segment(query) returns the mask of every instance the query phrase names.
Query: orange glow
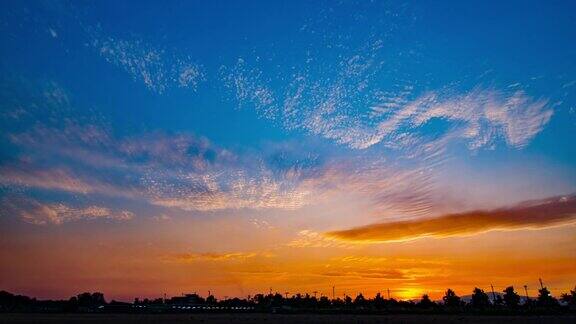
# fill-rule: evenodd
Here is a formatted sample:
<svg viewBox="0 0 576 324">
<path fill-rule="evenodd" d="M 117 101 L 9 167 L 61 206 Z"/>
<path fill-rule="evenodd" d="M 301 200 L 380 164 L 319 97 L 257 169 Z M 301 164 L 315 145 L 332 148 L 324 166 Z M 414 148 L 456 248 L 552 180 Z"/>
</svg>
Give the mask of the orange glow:
<svg viewBox="0 0 576 324">
<path fill-rule="evenodd" d="M 44 228 L 27 227 L 4 236 L 5 247 L 0 252 L 3 265 L 0 270 L 0 286 L 7 290 L 39 297 L 55 297 L 64 298 L 82 291 L 103 291 L 109 299 L 131 300 L 135 297 L 155 297 L 196 291 L 204 295 L 209 289 L 218 296 L 245 296 L 268 291 L 270 287 L 279 292 L 306 293 L 317 291 L 327 296 L 332 296 L 332 286 L 336 286 L 336 297 L 361 293 L 370 298 L 379 292 L 385 297 L 389 288 L 393 298 L 417 299 L 425 293 L 438 300 L 449 287 L 461 295 L 469 295 L 475 286 L 489 291 L 491 283 L 500 291 L 509 285 L 519 286 L 528 285 L 530 294 L 535 295 L 538 277 L 542 277 L 555 295 L 566 291 L 576 283 L 576 266 L 574 262 L 575 226 L 571 225 L 547 229 L 484 233 L 466 237 L 428 238 L 407 242 L 371 244 L 348 244 L 323 240 L 320 236 L 306 234 L 324 244 L 292 244 L 301 235 L 272 228 L 249 227 L 250 220 L 231 219 L 215 221 L 175 218 L 170 221 L 145 221 L 127 226 L 117 224 L 97 231 L 87 226 L 68 227 L 61 225 L 60 231 L 49 231 Z M 141 232 L 151 228 L 158 234 L 154 237 L 142 237 Z M 218 237 L 228 237 L 226 241 L 213 239 Z"/>
</svg>

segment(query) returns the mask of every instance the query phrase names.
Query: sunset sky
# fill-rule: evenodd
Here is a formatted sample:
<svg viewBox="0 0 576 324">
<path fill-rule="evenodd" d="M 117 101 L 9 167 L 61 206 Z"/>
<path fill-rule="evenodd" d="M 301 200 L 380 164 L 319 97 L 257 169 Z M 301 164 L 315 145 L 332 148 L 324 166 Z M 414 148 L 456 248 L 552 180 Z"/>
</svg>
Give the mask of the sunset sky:
<svg viewBox="0 0 576 324">
<path fill-rule="evenodd" d="M 576 285 L 576 3 L 572 1 L 359 1 L 61 1 L 0 1 L 0 290 L 43 298 L 66 298 L 84 291 L 102 291 L 109 301 L 195 292 L 220 298 L 268 292 L 311 293 L 345 295 L 388 293 L 399 299 L 417 298 L 425 293 L 439 299 L 447 287 L 467 296 L 476 287 L 501 291 L 509 284 L 536 296 L 540 277 L 556 296 Z"/>
</svg>

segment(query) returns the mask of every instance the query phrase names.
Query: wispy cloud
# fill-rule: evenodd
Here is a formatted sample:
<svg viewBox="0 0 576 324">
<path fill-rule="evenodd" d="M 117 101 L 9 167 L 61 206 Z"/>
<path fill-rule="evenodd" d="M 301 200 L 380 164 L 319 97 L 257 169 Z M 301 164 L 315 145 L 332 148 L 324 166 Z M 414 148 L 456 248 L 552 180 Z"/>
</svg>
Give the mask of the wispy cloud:
<svg viewBox="0 0 576 324">
<path fill-rule="evenodd" d="M 234 261 L 241 260 L 250 259 L 258 257 L 264 257 L 266 258 L 273 257 L 273 254 L 266 252 L 231 252 L 227 253 L 186 253 L 170 255 L 165 258 L 166 262 L 167 261 L 182 263 L 186 263 L 204 261 Z"/>
<path fill-rule="evenodd" d="M 498 230 L 535 229 L 574 223 L 576 219 L 576 196 L 572 195 L 522 203 L 516 206 L 486 211 L 474 211 L 463 213 L 445 215 L 433 218 L 399 221 L 375 224 L 351 229 L 326 233 L 327 238 L 356 242 L 390 242 L 411 240 L 426 237 L 432 237 L 439 238 L 455 236 L 463 236 Z"/>
<path fill-rule="evenodd" d="M 321 233 L 315 231 L 309 230 L 302 230 L 297 233 L 297 237 L 285 245 L 292 248 L 329 248 L 333 247 L 348 248 L 354 247 L 351 245 L 331 237 L 326 236 Z"/>
<path fill-rule="evenodd" d="M 353 157 L 325 163 L 307 163 L 300 157 L 279 167 L 274 159 L 269 162 L 264 154 L 239 155 L 229 150 L 215 146 L 206 139 L 188 134 L 145 133 L 137 136 L 117 137 L 112 130 L 95 123 L 87 123 L 63 114 L 67 121 L 64 125 L 51 125 L 35 120 L 36 126 L 25 130 L 10 132 L 8 138 L 11 144 L 17 146 L 22 154 L 17 161 L 0 166 L 0 181 L 3 185 L 56 190 L 86 194 L 94 193 L 143 199 L 154 205 L 196 211 L 248 208 L 257 209 L 283 209 L 294 210 L 313 203 L 321 203 L 340 193 L 359 194 L 373 203 L 373 213 L 380 216 L 397 212 L 412 216 L 427 212 L 432 208 L 432 176 L 428 167 L 402 168 L 385 159 L 375 158 Z M 279 148 L 282 153 L 286 148 Z"/>
<path fill-rule="evenodd" d="M 176 207 L 186 210 L 203 210 L 247 208 L 260 209 L 276 208 L 281 209 L 296 209 L 306 204 L 311 193 L 298 187 L 296 179 L 288 179 L 292 176 L 288 172 L 276 175 L 266 169 L 254 170 L 238 168 L 231 168 L 202 173 L 190 173 L 166 183 L 160 183 L 156 182 L 147 187 L 152 197 L 152 201 L 156 204 L 168 207 Z"/>
<path fill-rule="evenodd" d="M 46 122 L 42 116 L 18 121 L 22 126 L 35 125 L 31 127 L 20 127 L 6 132 L 4 140 L 18 149 L 19 153 L 12 162 L 5 161 L 0 167 L 0 184 L 4 186 L 64 191 L 73 193 L 110 195 L 141 199 L 158 206 L 201 211 L 244 208 L 265 209 L 269 208 L 296 209 L 305 204 L 304 198 L 310 194 L 297 188 L 299 173 L 293 169 L 274 171 L 265 163 L 262 156 L 237 156 L 232 152 L 214 145 L 204 138 L 182 133 L 168 134 L 155 132 L 134 136 L 117 137 L 112 130 L 106 127 L 104 122 L 83 121 L 81 117 L 70 112 L 71 107 L 64 91 L 51 91 L 39 97 L 52 98 L 56 92 L 64 109 L 54 109 L 57 118 L 66 120 L 63 125 Z M 22 99 L 23 114 L 34 116 L 33 112 L 39 108 Z M 58 108 L 58 104 L 51 99 L 46 102 Z M 37 105 L 43 105 L 40 99 Z"/>
<path fill-rule="evenodd" d="M 369 269 L 365 269 L 345 271 L 340 271 L 336 270 L 328 271 L 321 273 L 322 276 L 335 277 L 353 277 L 371 279 L 391 279 L 396 280 L 407 279 L 407 276 L 401 271 L 396 269 L 378 268 L 373 268 Z"/>
<path fill-rule="evenodd" d="M 28 165 L 24 162 L 21 162 L 20 165 L 11 166 L 7 165 L 0 166 L 0 185 L 7 186 L 15 186 L 32 187 L 46 189 L 55 189 L 69 192 L 86 193 L 93 191 L 93 186 L 70 174 L 67 170 L 61 169 L 38 169 L 33 166 Z"/>
<path fill-rule="evenodd" d="M 223 68 L 222 79 L 235 96 L 240 106 L 253 106 L 260 115 L 288 129 L 299 129 L 356 149 L 366 149 L 379 143 L 388 148 L 404 150 L 409 153 L 440 137 L 441 142 L 462 141 L 471 149 L 492 148 L 498 140 L 504 140 L 507 145 L 517 148 L 523 147 L 543 129 L 553 114 L 553 108 L 546 99 L 533 98 L 521 88 L 501 90 L 479 86 L 466 91 L 452 87 L 447 87 L 431 91 L 418 88 L 413 83 L 393 79 L 391 83 L 385 86 L 379 80 L 385 72 L 386 63 L 382 53 L 385 46 L 382 41 L 375 41 L 366 46 L 361 46 L 354 54 L 342 55 L 337 64 L 319 63 L 320 73 L 308 64 L 290 75 L 282 75 L 276 78 L 267 77 L 257 62 L 251 62 L 241 59 L 230 68 Z M 433 120 L 441 120 L 449 123 L 448 129 L 434 131 L 432 135 L 425 132 L 426 126 Z M 283 87 L 271 87 L 282 83 Z"/>
<path fill-rule="evenodd" d="M 5 212 L 17 215 L 25 222 L 36 225 L 61 225 L 65 223 L 83 220 L 105 219 L 117 221 L 124 221 L 131 220 L 135 216 L 132 212 L 125 210 L 112 210 L 106 207 L 91 205 L 83 207 L 74 207 L 61 203 L 42 203 L 32 199 L 23 199 L 11 197 L 3 198 L 2 204 Z"/>
<path fill-rule="evenodd" d="M 402 135 L 397 131 L 397 139 L 394 144 L 413 154 L 421 150 L 420 159 L 398 160 L 371 153 L 368 149 L 358 156 L 334 157 L 312 162 L 301 156 L 277 165 L 277 159 L 269 159 L 266 152 L 240 154 L 215 145 L 205 138 L 183 133 L 174 134 L 151 132 L 129 136 L 120 136 L 103 121 L 84 118 L 74 110 L 66 91 L 55 85 L 44 91 L 33 104 L 28 104 L 24 97 L 17 102 L 28 119 L 18 121 L 20 127 L 7 131 L 5 138 L 20 153 L 12 162 L 0 164 L 0 184 L 4 185 L 85 194 L 97 194 L 141 200 L 153 205 L 190 211 L 207 211 L 231 209 L 275 209 L 294 210 L 309 205 L 326 203 L 343 195 L 359 197 L 365 202 L 367 215 L 384 219 L 402 219 L 427 216 L 454 211 L 449 206 L 455 201 L 445 195 L 437 184 L 436 167 L 445 157 L 438 157 L 451 138 L 447 135 L 436 140 L 427 142 L 410 135 Z M 447 104 L 426 106 L 388 98 L 389 105 L 405 113 L 397 112 L 395 124 L 405 123 L 404 118 L 418 125 L 452 112 L 457 119 L 466 114 Z M 359 74 L 365 67 L 353 59 L 348 73 Z M 54 115 L 33 117 L 44 103 Z M 274 156 L 287 151 L 298 149 L 281 147 L 269 149 Z M 522 143 L 522 137 L 515 138 L 511 131 L 511 142 Z M 65 120 L 63 124 L 48 122 L 54 119 Z M 533 110 L 537 111 L 542 107 L 537 104 Z M 513 102 L 523 102 L 521 96 Z M 521 128 L 529 129 L 528 125 L 522 124 Z M 515 123 L 521 123 L 521 117 Z M 489 117 L 496 120 L 500 117 Z"/>
<path fill-rule="evenodd" d="M 229 68 L 225 66 L 220 67 L 220 73 L 226 87 L 233 90 L 238 101 L 241 106 L 247 103 L 252 104 L 256 109 L 260 116 L 271 119 L 275 118 L 278 112 L 278 108 L 275 96 L 271 89 L 266 85 L 270 80 L 263 80 L 263 73 L 259 69 L 249 66 L 244 59 L 240 58 L 235 65 Z"/>
<path fill-rule="evenodd" d="M 166 50 L 155 48 L 138 39 L 134 40 L 116 39 L 108 37 L 96 37 L 92 44 L 106 61 L 121 68 L 129 74 L 135 80 L 140 80 L 152 91 L 161 94 L 165 92 L 169 87 L 174 86 L 196 90 L 197 86 L 204 78 L 203 68 L 199 65 L 195 63 L 188 57 L 181 57 L 174 55 L 169 55 Z"/>
</svg>

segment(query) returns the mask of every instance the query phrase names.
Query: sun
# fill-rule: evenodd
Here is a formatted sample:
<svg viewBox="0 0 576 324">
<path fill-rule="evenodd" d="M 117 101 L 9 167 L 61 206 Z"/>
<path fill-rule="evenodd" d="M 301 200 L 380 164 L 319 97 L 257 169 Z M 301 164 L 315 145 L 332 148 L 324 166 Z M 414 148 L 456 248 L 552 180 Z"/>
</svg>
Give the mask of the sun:
<svg viewBox="0 0 576 324">
<path fill-rule="evenodd" d="M 399 288 L 396 293 L 397 298 L 401 300 L 409 300 L 418 299 L 425 293 L 423 289 L 419 287 L 408 287 L 404 288 Z"/>
</svg>

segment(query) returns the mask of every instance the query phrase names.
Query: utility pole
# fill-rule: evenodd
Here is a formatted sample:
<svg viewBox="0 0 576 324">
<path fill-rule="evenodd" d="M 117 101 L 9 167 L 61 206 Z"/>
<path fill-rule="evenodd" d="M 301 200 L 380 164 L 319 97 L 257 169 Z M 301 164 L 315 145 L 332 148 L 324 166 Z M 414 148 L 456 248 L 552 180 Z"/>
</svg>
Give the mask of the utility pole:
<svg viewBox="0 0 576 324">
<path fill-rule="evenodd" d="M 315 298 L 316 298 L 318 291 L 313 291 L 314 297 Z"/>
<path fill-rule="evenodd" d="M 332 290 L 333 300 L 335 300 L 335 286 L 332 286 Z"/>
<path fill-rule="evenodd" d="M 387 292 L 388 300 L 392 299 L 390 297 L 390 290 L 388 287 Z"/>
<path fill-rule="evenodd" d="M 272 295 L 272 287 L 270 287 L 269 290 L 269 294 Z"/>
<path fill-rule="evenodd" d="M 286 300 L 287 298 L 288 300 L 288 296 L 289 292 L 284 292 Z"/>
<path fill-rule="evenodd" d="M 496 298 L 493 285 L 491 283 L 491 289 L 493 298 L 493 302 L 495 305 L 496 299 Z"/>
<path fill-rule="evenodd" d="M 529 298 L 527 288 L 528 288 L 527 285 L 524 285 L 526 299 L 526 303 L 528 302 Z"/>
</svg>

